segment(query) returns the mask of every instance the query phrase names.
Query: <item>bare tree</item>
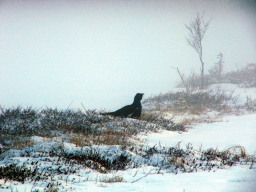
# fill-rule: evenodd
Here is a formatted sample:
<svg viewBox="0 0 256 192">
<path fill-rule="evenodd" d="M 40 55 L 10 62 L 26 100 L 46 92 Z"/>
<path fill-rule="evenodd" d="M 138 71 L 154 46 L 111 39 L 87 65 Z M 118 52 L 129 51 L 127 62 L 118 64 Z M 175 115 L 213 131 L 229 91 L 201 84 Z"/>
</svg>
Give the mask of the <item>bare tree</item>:
<svg viewBox="0 0 256 192">
<path fill-rule="evenodd" d="M 211 21 L 212 20 L 207 20 L 209 21 L 205 22 L 204 17 L 204 13 L 201 14 L 201 15 L 198 13 L 194 20 L 188 25 L 185 25 L 189 32 L 189 34 L 187 38 L 186 39 L 188 44 L 195 50 L 199 57 L 201 64 L 201 87 L 199 88 L 203 89 L 205 85 L 204 80 L 204 70 L 205 64 L 203 58 L 203 48 L 202 43 L 203 39 Z"/>
</svg>

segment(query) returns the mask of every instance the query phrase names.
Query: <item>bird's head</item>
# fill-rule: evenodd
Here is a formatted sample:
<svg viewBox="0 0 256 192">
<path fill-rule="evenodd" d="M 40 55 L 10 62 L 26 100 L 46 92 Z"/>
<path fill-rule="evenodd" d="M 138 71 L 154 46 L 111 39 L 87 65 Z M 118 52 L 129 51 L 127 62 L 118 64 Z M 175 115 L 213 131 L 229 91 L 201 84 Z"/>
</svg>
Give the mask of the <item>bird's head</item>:
<svg viewBox="0 0 256 192">
<path fill-rule="evenodd" d="M 137 93 L 134 98 L 135 101 L 139 101 L 143 99 L 142 98 L 144 94 L 145 93 Z"/>
</svg>

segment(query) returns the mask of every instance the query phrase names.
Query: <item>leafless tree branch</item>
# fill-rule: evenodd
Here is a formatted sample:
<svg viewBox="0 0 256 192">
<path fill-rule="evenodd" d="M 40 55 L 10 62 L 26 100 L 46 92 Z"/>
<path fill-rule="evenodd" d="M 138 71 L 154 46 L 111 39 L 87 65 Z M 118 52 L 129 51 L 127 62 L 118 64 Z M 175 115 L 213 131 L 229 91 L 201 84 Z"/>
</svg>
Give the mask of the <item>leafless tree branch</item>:
<svg viewBox="0 0 256 192">
<path fill-rule="evenodd" d="M 204 18 L 204 13 L 201 14 L 201 15 L 198 13 L 195 19 L 188 25 L 185 24 L 185 26 L 189 33 L 187 38 L 186 36 L 186 40 L 189 46 L 190 46 L 195 50 L 199 57 L 201 64 L 201 89 L 205 88 L 204 87 L 204 66 L 203 53 L 203 49 L 202 42 L 205 36 L 205 34 L 209 27 L 211 20 L 210 18 L 208 21 L 205 21 Z"/>
</svg>

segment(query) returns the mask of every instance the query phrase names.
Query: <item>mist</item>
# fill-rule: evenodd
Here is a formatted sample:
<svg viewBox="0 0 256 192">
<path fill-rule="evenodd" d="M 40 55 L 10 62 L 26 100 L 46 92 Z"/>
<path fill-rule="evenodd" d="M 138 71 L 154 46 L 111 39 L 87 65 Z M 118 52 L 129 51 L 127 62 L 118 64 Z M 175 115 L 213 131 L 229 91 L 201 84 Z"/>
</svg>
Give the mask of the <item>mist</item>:
<svg viewBox="0 0 256 192">
<path fill-rule="evenodd" d="M 185 75 L 193 71 L 200 73 L 200 64 L 197 54 L 186 42 L 187 31 L 184 25 L 192 21 L 197 13 L 204 13 L 205 19 L 211 19 L 210 25 L 203 42 L 206 71 L 216 63 L 218 53 L 223 52 L 225 62 L 224 67 L 225 71 L 235 70 L 249 63 L 256 63 L 256 9 L 253 1 L 204 1 L 196 0 L 178 1 L 174 0 L 166 1 L 79 1 L 57 0 L 15 0 L 11 1 L 1 0 L 0 6 L 0 106 L 7 107 L 20 105 L 22 106 L 70 108 L 82 108 L 81 103 L 88 109 L 99 109 L 112 110 L 124 105 L 132 103 L 134 95 L 139 92 L 145 93 L 145 97 L 174 90 L 175 86 L 180 79 L 174 67 L 178 67 Z"/>
</svg>

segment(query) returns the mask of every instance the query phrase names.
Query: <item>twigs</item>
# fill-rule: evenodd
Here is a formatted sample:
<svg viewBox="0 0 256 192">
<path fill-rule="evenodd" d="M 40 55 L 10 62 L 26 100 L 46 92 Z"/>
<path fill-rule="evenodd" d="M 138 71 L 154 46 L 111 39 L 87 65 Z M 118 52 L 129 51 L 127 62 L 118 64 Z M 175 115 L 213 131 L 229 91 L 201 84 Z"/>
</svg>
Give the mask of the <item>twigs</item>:
<svg viewBox="0 0 256 192">
<path fill-rule="evenodd" d="M 147 174 L 131 182 L 132 183 L 134 183 L 142 179 L 143 178 L 147 177 L 153 170 L 152 168 Z"/>
<path fill-rule="evenodd" d="M 189 88 L 186 83 L 184 79 L 184 75 L 181 74 L 179 68 L 178 67 L 176 68 L 179 75 L 182 81 L 183 85 L 186 89 L 187 93 L 189 90 Z"/>
</svg>

